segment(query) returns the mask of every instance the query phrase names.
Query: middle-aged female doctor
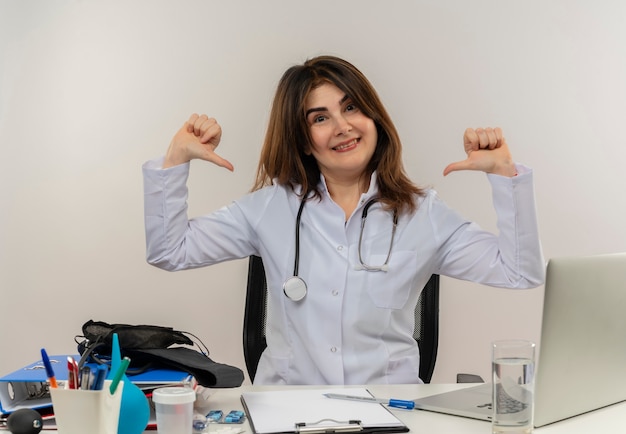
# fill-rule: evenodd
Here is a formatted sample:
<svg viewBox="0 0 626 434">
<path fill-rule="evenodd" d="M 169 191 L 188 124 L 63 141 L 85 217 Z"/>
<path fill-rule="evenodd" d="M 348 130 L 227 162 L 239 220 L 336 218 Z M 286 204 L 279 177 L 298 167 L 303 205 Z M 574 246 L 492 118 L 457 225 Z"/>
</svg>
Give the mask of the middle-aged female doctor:
<svg viewBox="0 0 626 434">
<path fill-rule="evenodd" d="M 221 128 L 214 118 L 193 114 L 174 136 L 165 157 L 149 161 L 143 165 L 147 262 L 167 270 L 189 269 L 254 255 L 263 257 L 268 285 L 267 347 L 259 363 L 254 384 L 340 384 L 419 383 L 419 350 L 413 337 L 414 309 L 421 289 L 433 273 L 506 288 L 530 288 L 544 283 L 544 265 L 538 234 L 531 169 L 513 162 L 500 128 L 467 129 L 463 135 L 467 159 L 446 166 L 444 175 L 456 170 L 479 170 L 488 173 L 498 220 L 499 235 L 486 232 L 448 208 L 432 189 L 420 189 L 407 178 L 401 160 L 401 144 L 395 127 L 371 84 L 354 65 L 333 56 L 320 56 L 288 69 L 278 83 L 253 191 L 229 205 L 207 215 L 188 220 L 186 183 L 191 159 L 202 159 L 233 171 L 233 165 L 213 152 L 221 140 Z"/>
</svg>

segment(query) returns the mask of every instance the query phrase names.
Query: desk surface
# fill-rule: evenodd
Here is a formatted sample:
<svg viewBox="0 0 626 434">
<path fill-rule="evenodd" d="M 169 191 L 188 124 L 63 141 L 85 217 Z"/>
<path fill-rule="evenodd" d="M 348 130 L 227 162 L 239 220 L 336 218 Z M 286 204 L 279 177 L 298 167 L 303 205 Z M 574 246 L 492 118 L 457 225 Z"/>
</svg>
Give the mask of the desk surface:
<svg viewBox="0 0 626 434">
<path fill-rule="evenodd" d="M 534 430 L 535 434 L 586 434 L 594 432 L 626 432 L 626 401 L 614 405 Z M 444 434 L 454 433 L 473 434 L 486 434 L 491 432 L 490 423 L 471 419 L 423 411 L 396 409 L 389 409 L 415 433 Z M 243 409 L 240 398 L 243 391 L 283 390 L 291 388 L 322 388 L 326 389 L 333 386 L 244 386 L 237 388 L 208 390 L 206 400 L 198 402 L 204 409 L 221 409 L 227 411 L 235 409 Z M 474 386 L 471 384 L 427 384 L 423 385 L 372 385 L 367 387 L 376 397 L 389 397 L 412 400 L 421 397 L 444 392 L 460 388 Z M 241 427 L 245 434 L 252 434 L 247 419 Z M 211 425 L 209 433 L 216 431 L 225 425 Z M 146 434 L 153 434 L 157 431 L 146 431 Z M 47 430 L 43 433 L 51 433 L 55 431 Z M 1 429 L 0 432 L 9 432 Z"/>
<path fill-rule="evenodd" d="M 390 410 L 410 428 L 411 432 L 432 434 L 443 433 L 485 434 L 491 432 L 489 422 L 423 411 L 396 409 Z M 622 432 L 619 427 L 626 432 L 626 402 L 624 402 L 534 430 L 538 434 L 572 434 L 596 432 Z M 413 399 L 459 388 L 473 386 L 470 384 L 429 384 L 425 385 L 372 385 L 367 387 L 376 397 L 391 397 L 401 399 Z M 207 408 L 227 410 L 242 409 L 240 396 L 243 391 L 276 390 L 284 390 L 291 386 L 244 386 L 233 389 L 215 389 L 206 401 Z M 247 434 L 252 432 L 246 421 L 242 427 Z M 318 386 L 309 388 L 321 388 Z"/>
</svg>

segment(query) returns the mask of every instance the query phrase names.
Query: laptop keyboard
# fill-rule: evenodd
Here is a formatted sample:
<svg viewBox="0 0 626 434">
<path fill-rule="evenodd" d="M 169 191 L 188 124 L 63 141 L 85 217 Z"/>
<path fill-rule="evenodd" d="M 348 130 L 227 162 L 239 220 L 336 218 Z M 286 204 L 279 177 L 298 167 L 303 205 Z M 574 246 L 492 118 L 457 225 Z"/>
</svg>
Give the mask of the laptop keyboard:
<svg viewBox="0 0 626 434">
<path fill-rule="evenodd" d="M 497 385 L 496 392 L 496 396 L 498 407 L 501 411 L 500 410 L 500 414 L 509 414 L 522 412 L 528 408 L 528 404 L 518 400 L 512 397 L 506 393 L 504 389 L 501 385 Z"/>
</svg>

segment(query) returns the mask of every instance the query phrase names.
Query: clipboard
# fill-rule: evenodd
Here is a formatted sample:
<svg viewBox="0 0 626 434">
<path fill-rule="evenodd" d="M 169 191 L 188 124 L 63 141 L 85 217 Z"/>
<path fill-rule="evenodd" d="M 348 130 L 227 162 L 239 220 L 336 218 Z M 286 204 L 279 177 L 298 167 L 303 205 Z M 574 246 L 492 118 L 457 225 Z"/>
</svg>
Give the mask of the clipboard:
<svg viewBox="0 0 626 434">
<path fill-rule="evenodd" d="M 409 428 L 384 405 L 376 403 L 331 399 L 324 396 L 325 393 L 337 393 L 368 397 L 372 396 L 366 388 L 300 389 L 287 390 L 244 392 L 241 396 L 241 401 L 248 418 L 252 431 L 256 434 L 316 434 L 361 432 L 365 433 L 378 432 L 394 433 L 399 432 L 408 432 Z"/>
</svg>

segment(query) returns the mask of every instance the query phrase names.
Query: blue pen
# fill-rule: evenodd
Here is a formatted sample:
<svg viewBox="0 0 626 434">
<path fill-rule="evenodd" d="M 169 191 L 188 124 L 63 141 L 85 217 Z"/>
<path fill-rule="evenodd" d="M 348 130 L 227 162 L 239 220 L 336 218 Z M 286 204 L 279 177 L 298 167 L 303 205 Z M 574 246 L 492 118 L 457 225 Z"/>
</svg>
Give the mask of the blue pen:
<svg viewBox="0 0 626 434">
<path fill-rule="evenodd" d="M 51 389 L 52 388 L 57 388 L 57 384 L 54 372 L 49 358 L 44 348 L 41 349 L 41 354 L 43 363 L 46 370 L 46 374 L 49 380 Z"/>
<path fill-rule="evenodd" d="M 357 401 L 373 403 L 378 403 L 385 404 L 391 407 L 408 409 L 412 409 L 415 407 L 415 403 L 413 401 L 394 399 L 383 399 L 372 397 L 362 396 L 346 395 L 340 394 L 328 393 L 323 396 L 334 399 L 352 400 Z"/>
<path fill-rule="evenodd" d="M 92 390 L 102 390 L 103 386 L 104 386 L 104 382 L 108 374 L 108 367 L 102 364 L 97 367 L 95 374 L 95 378 L 92 385 Z"/>
</svg>

